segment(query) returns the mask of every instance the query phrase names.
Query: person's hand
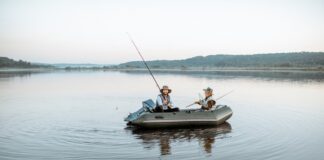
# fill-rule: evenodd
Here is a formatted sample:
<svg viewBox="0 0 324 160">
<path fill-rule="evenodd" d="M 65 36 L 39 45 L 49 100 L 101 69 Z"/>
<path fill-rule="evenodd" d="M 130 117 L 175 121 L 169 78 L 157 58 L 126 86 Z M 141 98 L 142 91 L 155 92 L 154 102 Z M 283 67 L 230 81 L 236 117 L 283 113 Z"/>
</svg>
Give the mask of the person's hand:
<svg viewBox="0 0 324 160">
<path fill-rule="evenodd" d="M 172 109 L 173 106 L 170 104 L 168 104 L 168 108 L 171 109 Z"/>
<path fill-rule="evenodd" d="M 200 105 L 201 104 L 200 101 L 196 101 L 193 103 L 198 104 Z"/>
</svg>

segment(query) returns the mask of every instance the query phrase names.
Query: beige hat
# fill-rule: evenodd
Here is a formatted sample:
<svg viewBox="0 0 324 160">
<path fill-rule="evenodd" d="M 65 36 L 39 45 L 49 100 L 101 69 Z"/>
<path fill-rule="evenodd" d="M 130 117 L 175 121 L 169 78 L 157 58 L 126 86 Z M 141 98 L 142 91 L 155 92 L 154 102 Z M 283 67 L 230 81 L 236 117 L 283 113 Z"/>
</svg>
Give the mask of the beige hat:
<svg viewBox="0 0 324 160">
<path fill-rule="evenodd" d="M 213 92 L 213 89 L 209 87 L 205 88 L 207 89 L 203 89 L 203 91 Z"/>
<path fill-rule="evenodd" d="M 172 90 L 171 89 L 170 90 L 168 86 L 164 85 L 160 91 L 162 94 L 163 90 L 168 90 L 170 94 Z"/>
</svg>

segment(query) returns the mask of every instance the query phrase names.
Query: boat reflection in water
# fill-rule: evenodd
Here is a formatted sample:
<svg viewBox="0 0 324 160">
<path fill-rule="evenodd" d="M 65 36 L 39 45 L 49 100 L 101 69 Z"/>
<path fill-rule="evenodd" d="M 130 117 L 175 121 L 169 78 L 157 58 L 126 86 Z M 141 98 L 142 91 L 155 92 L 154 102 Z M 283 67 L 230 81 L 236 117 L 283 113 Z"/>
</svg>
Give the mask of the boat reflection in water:
<svg viewBox="0 0 324 160">
<path fill-rule="evenodd" d="M 160 148 L 161 155 L 166 155 L 171 154 L 171 147 L 170 142 L 181 142 L 185 141 L 189 142 L 197 140 L 201 145 L 206 153 L 211 153 L 213 144 L 214 144 L 216 139 L 221 138 L 225 138 L 227 133 L 231 133 L 231 125 L 227 122 L 220 125 L 212 127 L 186 128 L 174 129 L 176 128 L 166 129 L 146 129 L 144 130 L 139 128 L 131 127 L 126 128 L 126 130 L 131 132 L 137 139 L 141 139 L 144 146 L 144 148 L 150 149 L 156 145 L 154 144 L 159 144 Z"/>
</svg>

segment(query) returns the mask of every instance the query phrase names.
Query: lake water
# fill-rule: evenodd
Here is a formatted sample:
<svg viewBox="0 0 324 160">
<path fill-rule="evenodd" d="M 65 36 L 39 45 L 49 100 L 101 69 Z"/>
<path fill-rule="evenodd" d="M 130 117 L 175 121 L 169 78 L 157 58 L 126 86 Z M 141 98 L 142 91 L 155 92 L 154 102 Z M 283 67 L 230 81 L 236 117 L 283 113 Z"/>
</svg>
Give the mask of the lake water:
<svg viewBox="0 0 324 160">
<path fill-rule="evenodd" d="M 261 159 L 282 159 L 289 160 L 324 159 L 324 73 L 310 72 L 306 73 L 298 72 L 211 72 L 207 73 L 193 72 L 157 72 L 156 77 L 160 84 L 168 84 L 173 90 L 172 94 L 174 102 L 178 107 L 182 108 L 198 98 L 198 93 L 202 93 L 202 88 L 209 86 L 214 88 L 216 98 L 231 90 L 236 90 L 222 99 L 217 103 L 229 105 L 235 114 L 226 123 L 217 127 L 182 129 L 142 130 L 127 127 L 123 119 L 130 112 L 136 111 L 140 107 L 143 100 L 156 98 L 157 90 L 150 76 L 145 72 L 80 71 L 70 72 L 59 72 L 29 73 L 0 73 L 0 160 L 13 159 L 122 159 L 238 159 L 242 160 Z"/>
</svg>

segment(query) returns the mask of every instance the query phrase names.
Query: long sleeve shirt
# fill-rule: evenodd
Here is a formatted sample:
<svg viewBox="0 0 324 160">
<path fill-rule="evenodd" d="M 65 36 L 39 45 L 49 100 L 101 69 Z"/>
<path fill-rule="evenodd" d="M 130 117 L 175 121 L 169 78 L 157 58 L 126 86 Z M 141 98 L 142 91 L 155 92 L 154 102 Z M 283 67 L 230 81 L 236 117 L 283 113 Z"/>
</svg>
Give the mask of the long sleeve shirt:
<svg viewBox="0 0 324 160">
<path fill-rule="evenodd" d="M 174 106 L 173 105 L 173 103 L 170 96 L 168 95 L 169 96 L 164 96 L 160 94 L 161 95 L 158 95 L 156 100 L 157 106 L 162 106 L 163 110 L 167 110 L 168 109 L 168 105 Z M 164 101 L 165 100 L 168 102 L 164 103 Z"/>
</svg>

